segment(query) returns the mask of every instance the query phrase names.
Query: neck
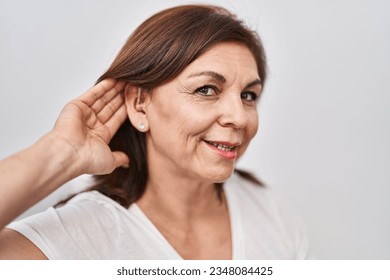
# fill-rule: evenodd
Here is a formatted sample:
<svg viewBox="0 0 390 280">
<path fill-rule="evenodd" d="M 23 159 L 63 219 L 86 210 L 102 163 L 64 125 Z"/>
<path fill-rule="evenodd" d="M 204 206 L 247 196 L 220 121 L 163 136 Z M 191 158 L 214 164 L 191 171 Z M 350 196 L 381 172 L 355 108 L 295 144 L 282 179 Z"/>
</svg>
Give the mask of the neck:
<svg viewBox="0 0 390 280">
<path fill-rule="evenodd" d="M 183 176 L 179 177 L 175 174 L 165 173 L 159 173 L 157 177 L 152 172 L 149 176 L 149 180 L 144 195 L 136 203 L 146 212 L 155 212 L 154 210 L 163 215 L 174 217 L 176 220 L 187 221 L 207 214 L 211 207 L 222 206 L 221 200 L 218 197 L 216 189 L 213 183 L 202 182 L 189 178 Z"/>
<path fill-rule="evenodd" d="M 212 258 L 219 259 L 231 258 L 231 245 L 230 222 L 227 204 L 224 196 L 220 199 L 213 181 L 195 177 L 191 177 L 189 173 L 179 168 L 170 166 L 168 161 L 158 161 L 159 157 L 153 157 L 154 161 L 149 160 L 148 169 L 149 177 L 145 192 L 141 198 L 136 202 L 144 213 L 157 229 L 178 253 L 185 259 L 208 259 Z"/>
</svg>

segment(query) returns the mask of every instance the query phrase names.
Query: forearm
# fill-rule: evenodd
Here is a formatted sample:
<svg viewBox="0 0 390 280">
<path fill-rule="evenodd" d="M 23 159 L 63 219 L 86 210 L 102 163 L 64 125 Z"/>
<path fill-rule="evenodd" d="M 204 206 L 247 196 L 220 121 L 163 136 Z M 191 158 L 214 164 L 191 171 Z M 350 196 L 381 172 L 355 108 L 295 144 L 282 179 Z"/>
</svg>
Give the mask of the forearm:
<svg viewBox="0 0 390 280">
<path fill-rule="evenodd" d="M 0 162 L 0 230 L 15 218 L 30 207 L 48 195 L 66 182 L 81 174 L 77 164 L 77 153 L 71 145 L 49 133 L 40 139 L 40 140 L 30 147 Z"/>
<path fill-rule="evenodd" d="M 125 153 L 118 151 L 112 152 L 108 144 L 111 138 L 117 131 L 126 118 L 127 114 L 123 92 L 126 83 L 109 79 L 104 80 L 76 99 L 68 103 L 61 112 L 52 131 L 44 136 L 32 146 L 0 162 L 0 230 L 20 214 L 68 181 L 84 173 L 95 174 L 107 174 L 120 166 L 128 166 L 129 160 Z"/>
</svg>

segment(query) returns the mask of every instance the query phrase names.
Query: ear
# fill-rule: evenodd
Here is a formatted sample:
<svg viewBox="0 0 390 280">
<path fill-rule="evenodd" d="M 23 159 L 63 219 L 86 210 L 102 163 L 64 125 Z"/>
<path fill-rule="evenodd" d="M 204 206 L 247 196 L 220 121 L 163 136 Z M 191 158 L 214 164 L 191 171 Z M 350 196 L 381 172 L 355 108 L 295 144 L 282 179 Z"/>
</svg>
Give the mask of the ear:
<svg viewBox="0 0 390 280">
<path fill-rule="evenodd" d="M 148 94 L 142 88 L 134 86 L 130 84 L 125 85 L 125 101 L 128 117 L 133 126 L 141 132 L 145 132 L 149 130 L 149 124 L 145 108 L 150 98 Z"/>
</svg>

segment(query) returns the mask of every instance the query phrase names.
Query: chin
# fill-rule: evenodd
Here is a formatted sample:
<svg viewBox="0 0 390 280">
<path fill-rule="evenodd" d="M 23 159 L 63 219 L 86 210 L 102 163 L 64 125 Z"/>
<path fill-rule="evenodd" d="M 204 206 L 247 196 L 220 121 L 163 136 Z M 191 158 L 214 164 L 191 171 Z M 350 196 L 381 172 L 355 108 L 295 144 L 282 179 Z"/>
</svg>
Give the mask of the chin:
<svg viewBox="0 0 390 280">
<path fill-rule="evenodd" d="M 224 182 L 228 179 L 230 178 L 234 171 L 234 166 L 230 168 L 217 168 L 204 172 L 202 177 L 206 180 L 212 183 L 220 183 Z"/>
</svg>

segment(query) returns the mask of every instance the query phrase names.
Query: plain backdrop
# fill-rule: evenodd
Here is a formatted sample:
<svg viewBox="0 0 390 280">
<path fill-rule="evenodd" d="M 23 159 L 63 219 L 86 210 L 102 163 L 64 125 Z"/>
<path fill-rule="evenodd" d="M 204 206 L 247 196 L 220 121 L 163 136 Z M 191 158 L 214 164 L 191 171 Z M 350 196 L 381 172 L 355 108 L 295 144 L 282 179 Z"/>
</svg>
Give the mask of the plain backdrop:
<svg viewBox="0 0 390 280">
<path fill-rule="evenodd" d="M 239 166 L 252 171 L 292 206 L 305 221 L 311 238 L 313 249 L 319 259 L 390 259 L 390 50 L 390 2 L 385 0 L 349 1 L 323 0 L 271 0 L 251 0 L 230 1 L 201 1 L 221 5 L 234 12 L 260 34 L 267 52 L 269 68 L 269 79 L 259 105 L 260 123 L 259 132 Z M 64 104 L 89 89 L 109 65 L 122 45 L 135 27 L 154 13 L 168 7 L 189 2 L 179 1 L 144 1 L 106 0 L 101 1 L 19 0 L 0 0 L 0 159 L 5 157 L 31 144 L 51 128 Z M 24 216 L 41 211 L 69 193 L 86 186 L 89 178 L 85 176 L 69 183 L 53 195 L 27 212 Z"/>
</svg>

